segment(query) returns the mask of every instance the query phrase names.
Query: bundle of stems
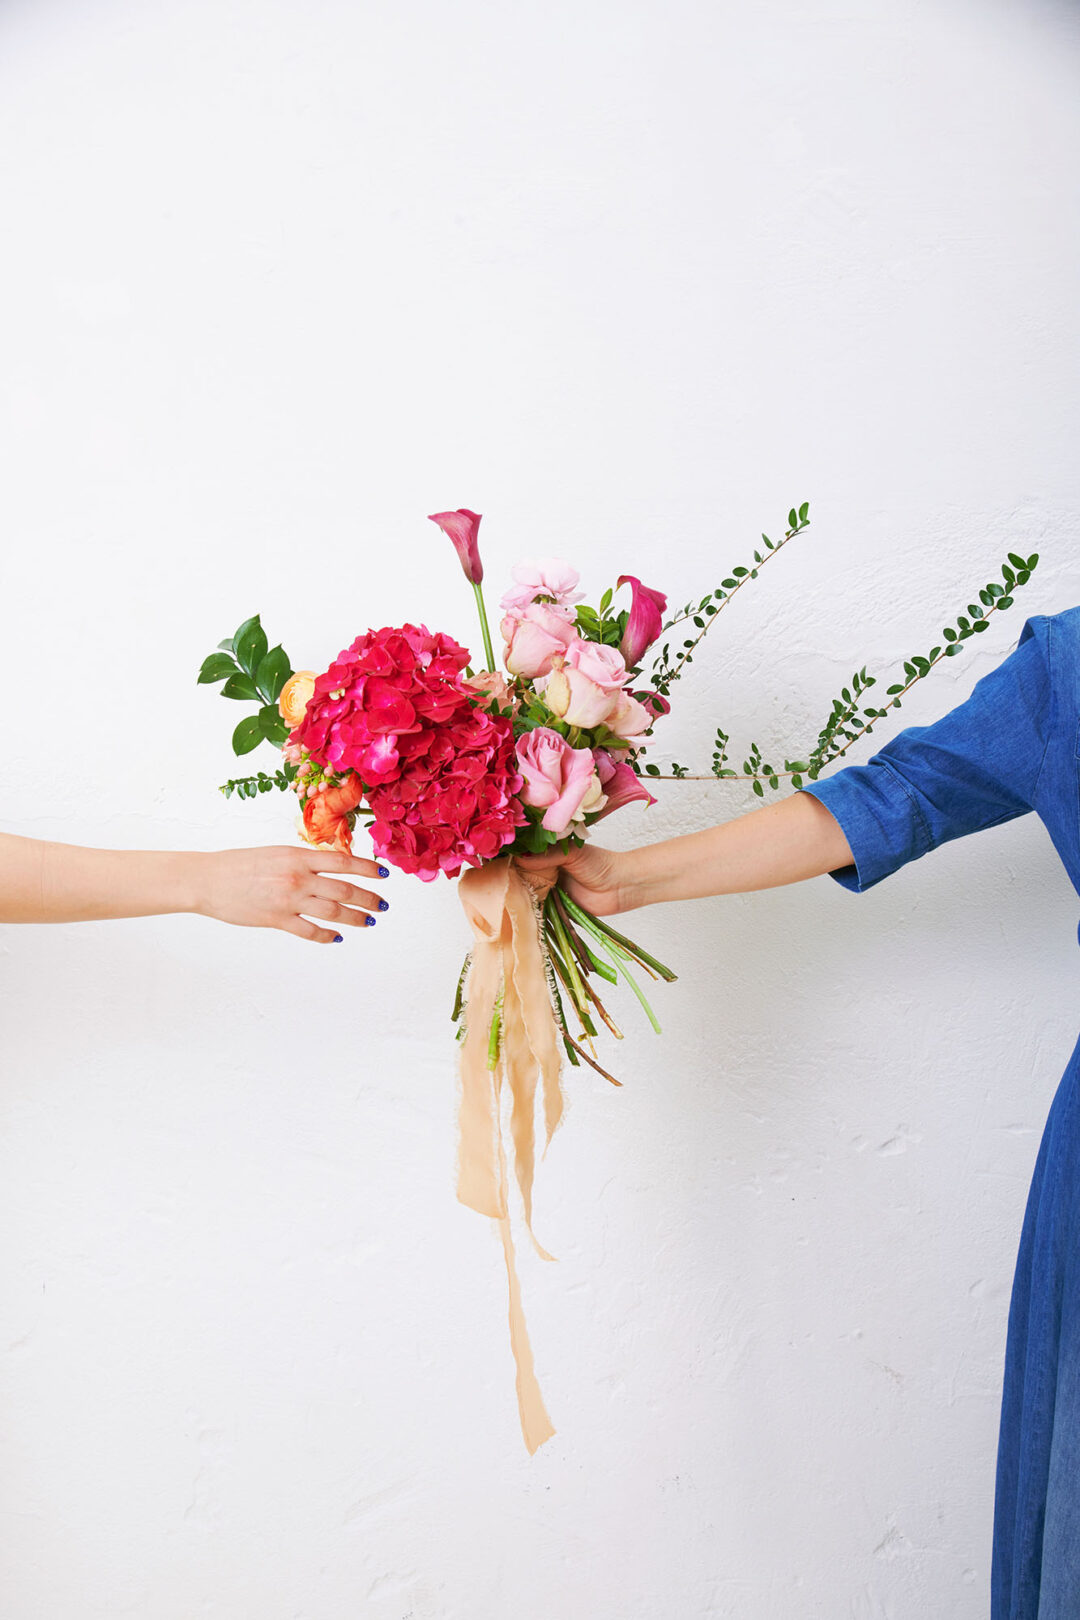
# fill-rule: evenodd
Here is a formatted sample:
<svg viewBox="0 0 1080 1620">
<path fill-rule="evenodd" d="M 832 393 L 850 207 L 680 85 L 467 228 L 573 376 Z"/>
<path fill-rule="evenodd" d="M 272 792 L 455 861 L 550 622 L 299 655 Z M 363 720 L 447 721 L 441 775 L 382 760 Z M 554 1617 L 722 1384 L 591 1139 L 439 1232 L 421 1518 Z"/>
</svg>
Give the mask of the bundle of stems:
<svg viewBox="0 0 1080 1620">
<path fill-rule="evenodd" d="M 673 970 L 602 919 L 577 904 L 565 891 L 555 886 L 547 895 L 542 906 L 542 936 L 551 972 L 550 983 L 556 1015 L 569 1061 L 576 1067 L 582 1059 L 614 1085 L 622 1084 L 598 1063 L 592 1042 L 598 1033 L 595 1017 L 618 1039 L 624 1036 L 606 1009 L 596 989 L 594 975 L 615 986 L 623 977 L 641 1004 L 654 1030 L 660 1034 L 660 1025 L 645 994 L 630 968 L 631 963 L 653 979 L 673 982 L 677 976 Z M 575 1037 L 568 1024 L 566 1002 L 573 1010 L 580 1026 Z"/>
</svg>

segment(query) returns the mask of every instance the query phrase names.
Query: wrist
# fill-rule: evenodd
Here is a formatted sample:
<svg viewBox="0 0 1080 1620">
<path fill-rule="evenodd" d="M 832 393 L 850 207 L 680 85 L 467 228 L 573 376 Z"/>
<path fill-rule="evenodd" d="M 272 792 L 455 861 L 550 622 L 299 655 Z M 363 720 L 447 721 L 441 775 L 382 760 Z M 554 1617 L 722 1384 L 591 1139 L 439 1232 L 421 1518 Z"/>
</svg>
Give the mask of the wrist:
<svg viewBox="0 0 1080 1620">
<path fill-rule="evenodd" d="M 168 857 L 170 865 L 167 875 L 167 888 L 173 902 L 170 909 L 178 912 L 209 916 L 213 914 L 211 908 L 211 856 L 203 852 L 177 852 Z"/>
<path fill-rule="evenodd" d="M 637 909 L 656 901 L 660 896 L 652 891 L 646 861 L 647 847 L 618 853 L 616 857 L 615 887 L 618 898 L 618 908 L 620 912 Z"/>
</svg>

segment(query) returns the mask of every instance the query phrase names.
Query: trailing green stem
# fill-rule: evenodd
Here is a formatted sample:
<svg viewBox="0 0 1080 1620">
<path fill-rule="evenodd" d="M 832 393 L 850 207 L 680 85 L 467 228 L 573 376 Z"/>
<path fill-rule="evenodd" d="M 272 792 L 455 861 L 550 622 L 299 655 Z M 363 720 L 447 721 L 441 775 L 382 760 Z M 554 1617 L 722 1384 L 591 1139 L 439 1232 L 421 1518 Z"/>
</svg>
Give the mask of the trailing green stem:
<svg viewBox="0 0 1080 1620">
<path fill-rule="evenodd" d="M 473 582 L 473 587 L 480 619 L 485 652 L 487 671 L 494 673 L 496 668 L 489 626 L 482 590 L 481 582 Z"/>
</svg>

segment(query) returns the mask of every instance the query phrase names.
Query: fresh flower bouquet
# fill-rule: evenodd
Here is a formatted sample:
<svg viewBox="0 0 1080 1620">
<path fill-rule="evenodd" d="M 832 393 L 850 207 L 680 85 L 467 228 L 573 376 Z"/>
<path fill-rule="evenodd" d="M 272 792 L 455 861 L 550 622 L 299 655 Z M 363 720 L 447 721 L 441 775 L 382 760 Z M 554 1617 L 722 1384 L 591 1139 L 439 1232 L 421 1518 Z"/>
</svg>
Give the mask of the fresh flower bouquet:
<svg viewBox="0 0 1080 1620">
<path fill-rule="evenodd" d="M 525 874 L 513 857 L 580 846 L 598 821 L 632 802 L 655 803 L 643 780 L 641 759 L 657 721 L 669 712 L 668 694 L 722 608 L 809 522 L 807 505 L 789 512 L 787 532 L 714 590 L 664 623 L 666 595 L 627 574 L 592 607 L 584 603 L 577 570 L 559 559 L 520 564 L 502 600 L 503 669 L 497 671 L 483 595 L 477 513 L 464 509 L 432 516 L 451 541 L 477 598 L 485 665 L 474 671 L 469 651 L 447 635 L 412 624 L 365 631 L 322 672 L 294 671 L 281 646 L 270 649 L 258 615 L 248 620 L 201 666 L 200 683 L 224 682 L 223 696 L 258 704 L 233 732 L 234 752 L 245 755 L 265 740 L 282 751 L 281 767 L 224 785 L 226 796 L 289 789 L 301 799 L 300 834 L 312 845 L 350 851 L 357 824 L 366 823 L 376 857 L 424 880 L 455 876 L 474 938 L 457 986 L 453 1014 L 461 1043 L 459 1199 L 498 1222 L 505 1252 L 521 1426 L 531 1453 L 554 1432 L 535 1378 L 514 1263 L 502 1114 L 506 1088 L 515 1174 L 533 1242 L 531 1215 L 537 1092 L 549 1143 L 564 1113 L 560 1060 L 586 1064 L 617 1085 L 596 1055 L 597 1021 L 622 1036 L 595 987 L 627 982 L 657 1033 L 660 1027 L 636 974 L 671 981 L 676 975 L 641 946 L 575 903 L 566 892 Z M 754 743 L 742 771 L 760 795 L 786 777 L 799 787 L 875 727 L 915 683 L 1008 605 L 1039 559 L 1010 554 L 1000 582 L 988 585 L 927 657 L 914 656 L 883 708 L 861 707 L 875 679 L 858 670 L 837 700 L 809 756 L 774 769 Z M 664 632 L 689 619 L 695 630 L 677 654 L 665 643 L 645 676 L 642 661 Z M 717 728 L 712 775 L 728 778 L 727 733 Z M 614 597 L 626 587 L 630 603 L 614 610 Z M 675 764 L 669 776 L 686 779 L 688 769 Z M 651 762 L 643 771 L 654 780 L 663 773 Z"/>
</svg>

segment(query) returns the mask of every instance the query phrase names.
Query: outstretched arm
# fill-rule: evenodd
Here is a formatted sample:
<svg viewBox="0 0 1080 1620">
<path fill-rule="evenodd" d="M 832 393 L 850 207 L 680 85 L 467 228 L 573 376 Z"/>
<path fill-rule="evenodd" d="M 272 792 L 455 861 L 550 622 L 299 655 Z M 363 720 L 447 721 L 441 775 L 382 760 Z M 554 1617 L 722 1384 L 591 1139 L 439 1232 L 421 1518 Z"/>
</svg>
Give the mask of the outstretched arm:
<svg viewBox="0 0 1080 1620">
<path fill-rule="evenodd" d="M 590 844 L 563 857 L 518 857 L 519 864 L 528 871 L 549 872 L 561 866 L 561 881 L 573 899 L 597 915 L 608 915 L 649 904 L 768 888 L 800 881 L 851 865 L 852 855 L 845 835 L 831 813 L 806 792 L 797 794 L 708 829 L 619 854 Z"/>
<path fill-rule="evenodd" d="M 365 926 L 380 907 L 378 896 L 346 880 L 360 876 L 371 879 L 385 874 L 374 862 L 325 849 L 274 847 L 205 853 L 99 850 L 0 833 L 0 922 L 69 922 L 184 912 L 197 913 L 236 925 L 277 928 L 318 943 L 334 942 L 336 926 Z M 318 928 L 311 917 L 335 924 L 335 928 Z"/>
</svg>

